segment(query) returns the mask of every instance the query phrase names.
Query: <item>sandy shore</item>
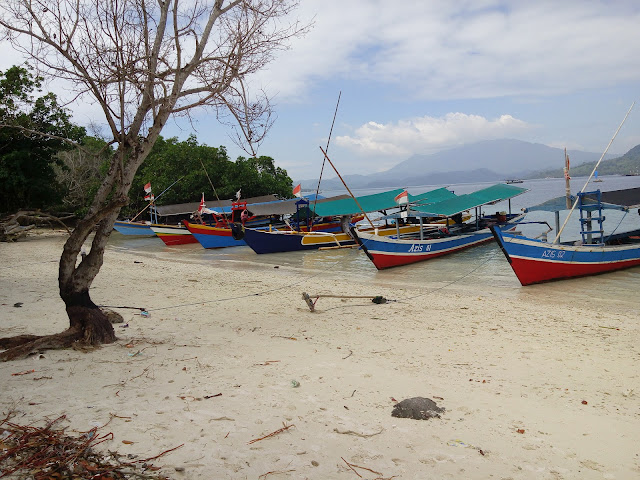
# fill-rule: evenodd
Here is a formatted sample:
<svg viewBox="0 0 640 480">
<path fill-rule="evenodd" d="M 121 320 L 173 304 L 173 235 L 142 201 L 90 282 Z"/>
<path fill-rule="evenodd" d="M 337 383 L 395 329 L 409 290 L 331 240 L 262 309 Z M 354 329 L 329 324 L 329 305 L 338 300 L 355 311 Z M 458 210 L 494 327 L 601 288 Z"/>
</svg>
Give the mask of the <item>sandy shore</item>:
<svg viewBox="0 0 640 480">
<path fill-rule="evenodd" d="M 570 297 L 547 299 L 531 294 L 503 296 L 483 285 L 478 291 L 447 288 L 427 294 L 418 287 L 373 286 L 354 278 L 341 278 L 338 267 L 322 277 L 296 270 L 259 265 L 235 270 L 154 258 L 109 250 L 91 295 L 100 305 L 146 307 L 150 316 L 143 316 L 136 310 L 118 309 L 127 323 L 115 326 L 119 341 L 93 352 L 51 351 L 23 360 L 0 364 L 0 409 L 17 411 L 16 422 L 26 423 L 67 414 L 67 432 L 79 432 L 110 422 L 102 432 L 113 432 L 113 439 L 100 447 L 146 458 L 183 445 L 153 462 L 172 478 L 201 479 L 446 479 L 640 479 L 640 326 L 637 303 L 617 308 L 605 303 L 573 304 Z M 0 336 L 63 331 L 68 321 L 57 292 L 57 263 L 65 236 L 40 233 L 15 244 L 0 244 Z M 412 397 L 428 397 L 447 410 L 440 418 L 423 421 L 391 417 L 395 402 Z M 339 295 L 381 295 L 397 301 L 379 305 L 365 299 L 320 298 L 313 314 L 301 299 L 302 291 Z M 291 428 L 253 443 L 286 425 Z"/>
</svg>

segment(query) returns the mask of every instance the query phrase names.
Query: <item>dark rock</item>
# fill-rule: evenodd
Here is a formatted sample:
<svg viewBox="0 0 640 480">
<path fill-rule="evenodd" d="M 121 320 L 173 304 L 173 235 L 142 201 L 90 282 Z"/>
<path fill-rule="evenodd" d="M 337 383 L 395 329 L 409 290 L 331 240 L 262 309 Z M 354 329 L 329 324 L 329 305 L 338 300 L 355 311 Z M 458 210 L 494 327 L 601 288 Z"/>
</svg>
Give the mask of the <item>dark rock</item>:
<svg viewBox="0 0 640 480">
<path fill-rule="evenodd" d="M 394 407 L 391 416 L 399 418 L 409 418 L 417 420 L 426 420 L 432 418 L 440 418 L 440 413 L 444 413 L 445 409 L 437 406 L 435 402 L 429 398 L 419 397 L 415 397 L 398 402 Z"/>
</svg>

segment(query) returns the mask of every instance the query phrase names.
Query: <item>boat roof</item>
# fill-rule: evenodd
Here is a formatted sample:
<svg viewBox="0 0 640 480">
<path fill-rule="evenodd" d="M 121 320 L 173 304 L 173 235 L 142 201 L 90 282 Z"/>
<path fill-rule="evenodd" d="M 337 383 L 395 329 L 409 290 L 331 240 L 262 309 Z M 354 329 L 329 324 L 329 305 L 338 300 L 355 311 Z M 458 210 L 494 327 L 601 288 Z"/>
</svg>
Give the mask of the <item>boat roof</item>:
<svg viewBox="0 0 640 480">
<path fill-rule="evenodd" d="M 156 206 L 157 211 L 159 216 L 166 216 L 190 214 L 198 210 L 201 202 L 193 202 L 191 203 L 187 203 L 168 205 Z M 230 213 L 232 204 L 236 200 L 211 200 L 205 202 L 208 208 L 214 210 L 218 210 L 227 209 Z M 278 201 L 277 196 L 273 194 L 261 196 L 241 199 L 242 202 L 246 202 L 249 204 L 274 201 Z"/>
<path fill-rule="evenodd" d="M 495 203 L 512 198 L 527 191 L 528 189 L 500 183 L 468 194 L 459 195 L 453 198 L 448 199 L 428 205 L 418 206 L 412 209 L 411 213 L 417 212 L 425 215 L 421 216 L 437 216 L 448 217 L 479 206 Z"/>
<path fill-rule="evenodd" d="M 360 213 L 363 211 L 370 212 L 383 210 L 399 206 L 395 201 L 395 197 L 404 191 L 404 189 L 396 189 L 389 191 L 356 197 L 357 203 L 350 195 L 346 198 L 340 199 L 316 205 L 315 211 L 316 215 L 323 217 L 330 216 L 351 215 Z M 358 202 L 362 208 L 358 206 Z"/>
<path fill-rule="evenodd" d="M 253 204 L 249 209 L 253 215 L 283 215 L 296 213 L 297 209 L 296 204 L 307 199 L 309 202 L 309 208 L 313 208 L 315 194 L 308 196 L 276 202 L 271 202 L 259 204 Z M 347 194 L 326 198 L 319 196 L 316 205 L 345 198 L 349 198 Z"/>
<path fill-rule="evenodd" d="M 329 216 L 352 215 L 367 212 L 384 211 L 389 209 L 396 208 L 400 206 L 395 199 L 405 189 L 395 189 L 389 191 L 356 197 L 358 203 L 350 196 L 345 196 L 346 198 L 324 203 L 316 206 L 315 213 L 320 216 Z M 409 203 L 426 204 L 437 202 L 447 198 L 451 198 L 457 195 L 443 187 L 434 190 L 415 195 L 408 194 Z"/>
<path fill-rule="evenodd" d="M 640 207 L 640 186 L 635 188 L 625 189 L 605 192 L 601 192 L 601 201 L 608 204 L 615 205 L 629 209 Z"/>
<path fill-rule="evenodd" d="M 614 191 L 601 192 L 601 203 L 603 209 L 629 210 L 630 209 L 640 207 L 640 188 L 632 188 Z M 566 205 L 566 196 L 562 196 L 550 199 L 538 205 L 526 208 L 524 212 L 541 211 L 553 212 L 570 209 Z M 598 201 L 594 192 L 586 192 L 587 198 L 594 202 Z M 571 205 L 576 201 L 576 196 L 571 195 Z"/>
<path fill-rule="evenodd" d="M 449 190 L 445 186 L 431 191 L 425 192 L 421 194 L 413 195 L 409 194 L 409 203 L 417 205 L 422 205 L 431 204 L 457 197 L 455 193 Z"/>
</svg>

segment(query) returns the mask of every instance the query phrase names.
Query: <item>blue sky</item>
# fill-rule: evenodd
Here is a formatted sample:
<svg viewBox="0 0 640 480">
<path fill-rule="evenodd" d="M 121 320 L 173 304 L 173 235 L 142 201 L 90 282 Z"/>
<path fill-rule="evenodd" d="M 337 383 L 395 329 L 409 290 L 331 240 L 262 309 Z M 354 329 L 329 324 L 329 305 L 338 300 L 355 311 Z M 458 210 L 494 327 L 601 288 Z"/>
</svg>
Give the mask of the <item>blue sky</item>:
<svg viewBox="0 0 640 480">
<path fill-rule="evenodd" d="M 369 173 L 385 170 L 415 154 L 428 154 L 467 143 L 500 138 L 514 138 L 553 146 L 602 153 L 631 105 L 640 95 L 640 1 L 612 1 L 443 1 L 303 0 L 294 15 L 303 22 L 313 22 L 313 29 L 303 38 L 292 41 L 290 50 L 279 52 L 274 62 L 251 82 L 273 97 L 278 119 L 258 153 L 270 156 L 296 180 L 317 178 L 322 164 L 321 146 L 325 148 L 339 93 L 341 97 L 328 154 L 342 174 Z M 203 112 L 194 114 L 195 123 L 168 123 L 163 136 L 184 139 L 194 132 L 200 142 L 212 146 L 225 145 L 233 159 L 244 154 L 232 142 L 229 131 Z M 609 152 L 623 153 L 640 142 L 640 106 L 635 107 Z M 88 115 L 79 107 L 75 119 L 80 124 Z M 2 56 L 0 69 L 11 65 L 9 56 Z M 483 166 L 490 168 L 490 159 L 483 159 Z"/>
</svg>

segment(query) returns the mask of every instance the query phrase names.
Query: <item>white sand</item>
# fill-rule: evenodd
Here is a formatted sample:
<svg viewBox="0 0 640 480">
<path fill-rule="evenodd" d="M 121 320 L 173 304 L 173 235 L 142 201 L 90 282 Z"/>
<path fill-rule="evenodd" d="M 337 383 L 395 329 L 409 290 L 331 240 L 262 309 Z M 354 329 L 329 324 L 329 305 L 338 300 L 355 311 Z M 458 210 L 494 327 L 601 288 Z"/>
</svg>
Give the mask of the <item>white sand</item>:
<svg viewBox="0 0 640 480">
<path fill-rule="evenodd" d="M 618 308 L 602 302 L 572 305 L 572 298 L 555 297 L 550 301 L 533 294 L 505 295 L 486 286 L 464 291 L 452 286 L 428 295 L 418 288 L 372 285 L 354 278 L 342 279 L 337 267 L 331 275 L 313 276 L 297 270 L 261 266 L 236 271 L 203 265 L 141 257 L 108 249 L 103 267 L 93 286 L 92 299 L 102 305 L 148 307 L 151 316 L 143 317 L 134 310 L 119 310 L 129 327 L 115 326 L 119 341 L 93 352 L 51 351 L 27 359 L 0 364 L 0 409 L 17 411 L 14 421 L 22 424 L 67 414 L 67 432 L 84 431 L 113 419 L 101 432 L 113 432 L 114 438 L 100 447 L 146 458 L 185 444 L 153 462 L 172 478 L 203 479 L 359 479 L 389 478 L 406 479 L 640 479 L 640 326 L 636 298 Z M 0 243 L 0 335 L 57 333 L 69 323 L 57 291 L 57 263 L 65 236 L 40 234 L 14 244 Z M 391 417 L 394 402 L 417 396 L 428 397 L 447 410 L 440 419 L 421 421 Z M 301 298 L 302 291 L 341 295 L 380 295 L 400 301 L 377 306 L 366 299 L 321 298 L 312 314 Z M 277 435 L 250 443 L 284 426 L 292 426 Z"/>
</svg>

